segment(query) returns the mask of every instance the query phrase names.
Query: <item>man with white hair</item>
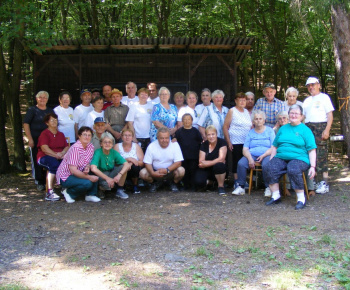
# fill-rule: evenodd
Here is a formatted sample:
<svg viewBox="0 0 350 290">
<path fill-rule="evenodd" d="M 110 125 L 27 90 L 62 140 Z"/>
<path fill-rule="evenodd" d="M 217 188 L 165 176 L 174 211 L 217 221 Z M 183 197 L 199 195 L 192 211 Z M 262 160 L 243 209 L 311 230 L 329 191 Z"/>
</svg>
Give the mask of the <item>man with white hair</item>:
<svg viewBox="0 0 350 290">
<path fill-rule="evenodd" d="M 125 105 L 130 107 L 132 104 L 139 101 L 139 98 L 136 96 L 137 88 L 136 84 L 133 82 L 129 81 L 126 85 L 126 90 L 127 96 L 123 96 L 121 103 Z"/>
<path fill-rule="evenodd" d="M 255 96 L 253 92 L 249 91 L 245 93 L 246 97 L 246 107 L 245 107 L 248 111 L 251 116 L 255 103 Z"/>
<path fill-rule="evenodd" d="M 317 184 L 316 193 L 324 194 L 329 192 L 328 177 L 328 146 L 327 139 L 329 138 L 331 126 L 333 121 L 333 114 L 334 108 L 329 96 L 321 92 L 321 86 L 317 77 L 309 77 L 306 82 L 307 88 L 311 96 L 310 96 L 304 100 L 303 106 L 305 118 L 305 123 L 312 131 L 315 137 L 317 148 L 317 158 L 316 162 L 317 180 L 322 180 Z"/>
</svg>

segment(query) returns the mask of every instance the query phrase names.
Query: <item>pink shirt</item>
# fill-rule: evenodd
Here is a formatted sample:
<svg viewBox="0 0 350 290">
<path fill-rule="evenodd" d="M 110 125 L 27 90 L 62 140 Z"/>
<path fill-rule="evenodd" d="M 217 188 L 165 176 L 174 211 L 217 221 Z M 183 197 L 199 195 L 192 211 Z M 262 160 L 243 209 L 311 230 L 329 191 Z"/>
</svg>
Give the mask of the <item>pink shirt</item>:
<svg viewBox="0 0 350 290">
<path fill-rule="evenodd" d="M 57 171 L 56 176 L 57 183 L 60 184 L 60 180 L 66 181 L 68 177 L 72 174 L 69 168 L 69 165 L 73 165 L 77 167 L 78 170 L 83 171 L 86 166 L 89 165 L 91 161 L 94 154 L 94 146 L 90 142 L 85 149 L 79 139 L 75 144 L 71 146 L 71 147 L 66 154 Z"/>
</svg>

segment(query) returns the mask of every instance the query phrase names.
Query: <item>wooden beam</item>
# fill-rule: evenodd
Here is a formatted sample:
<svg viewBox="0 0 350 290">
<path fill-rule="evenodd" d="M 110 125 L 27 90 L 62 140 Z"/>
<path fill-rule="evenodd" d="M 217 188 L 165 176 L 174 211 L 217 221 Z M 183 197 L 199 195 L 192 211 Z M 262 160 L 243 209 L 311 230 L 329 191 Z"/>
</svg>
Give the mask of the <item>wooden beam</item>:
<svg viewBox="0 0 350 290">
<path fill-rule="evenodd" d="M 193 69 L 192 68 L 190 74 L 191 78 L 192 78 L 199 66 L 207 59 L 208 55 L 203 55 L 202 57 Z"/>
<path fill-rule="evenodd" d="M 189 47 L 189 49 L 232 49 L 236 46 L 232 45 L 204 45 L 190 44 Z"/>
<path fill-rule="evenodd" d="M 49 46 L 43 47 L 40 48 L 47 51 L 54 50 L 63 50 L 61 51 L 68 50 L 79 50 L 79 45 L 55 45 L 57 46 L 47 47 Z"/>
<path fill-rule="evenodd" d="M 81 48 L 84 50 L 105 50 L 109 48 L 109 45 L 81 45 Z"/>
<path fill-rule="evenodd" d="M 118 49 L 155 49 L 155 45 L 111 45 L 111 48 Z"/>
<path fill-rule="evenodd" d="M 186 45 L 172 45 L 169 44 L 165 45 L 160 45 L 158 46 L 160 50 L 161 49 L 186 49 Z"/>
<path fill-rule="evenodd" d="M 236 49 L 249 50 L 251 49 L 251 45 L 238 45 L 237 44 Z"/>
<path fill-rule="evenodd" d="M 230 66 L 224 59 L 221 55 L 216 55 L 216 56 L 228 69 L 230 73 L 233 77 L 235 76 L 235 72 L 234 68 L 231 68 Z"/>
</svg>

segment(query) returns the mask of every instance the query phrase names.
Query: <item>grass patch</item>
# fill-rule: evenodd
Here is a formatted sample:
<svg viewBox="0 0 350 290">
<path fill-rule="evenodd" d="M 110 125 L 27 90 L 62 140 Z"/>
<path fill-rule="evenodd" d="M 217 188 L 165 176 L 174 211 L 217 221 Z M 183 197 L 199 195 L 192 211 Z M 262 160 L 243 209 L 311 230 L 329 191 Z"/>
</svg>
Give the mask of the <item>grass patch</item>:
<svg viewBox="0 0 350 290">
<path fill-rule="evenodd" d="M 31 288 L 22 285 L 20 284 L 15 283 L 15 284 L 0 285 L 0 290 L 28 290 Z"/>
</svg>

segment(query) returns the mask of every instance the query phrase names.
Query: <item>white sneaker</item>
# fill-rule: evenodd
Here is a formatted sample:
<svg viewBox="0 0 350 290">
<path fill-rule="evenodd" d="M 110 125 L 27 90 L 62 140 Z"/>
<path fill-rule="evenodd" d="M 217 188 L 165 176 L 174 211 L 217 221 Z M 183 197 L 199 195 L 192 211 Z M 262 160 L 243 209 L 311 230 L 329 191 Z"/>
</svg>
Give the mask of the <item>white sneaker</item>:
<svg viewBox="0 0 350 290">
<path fill-rule="evenodd" d="M 91 196 L 87 195 L 89 196 L 85 196 L 85 201 L 94 202 L 99 202 L 102 200 L 96 196 Z"/>
<path fill-rule="evenodd" d="M 239 186 L 231 193 L 234 195 L 244 195 L 245 193 L 245 189 L 244 189 L 240 186 Z"/>
<path fill-rule="evenodd" d="M 62 192 L 62 194 L 63 194 L 65 198 L 67 203 L 74 203 L 75 201 L 75 200 L 71 198 L 69 194 L 67 192 L 65 188 Z"/>
<path fill-rule="evenodd" d="M 321 181 L 315 192 L 318 194 L 324 194 L 329 192 L 329 185 L 324 182 L 326 181 Z"/>
<path fill-rule="evenodd" d="M 271 191 L 269 187 L 267 187 L 264 192 L 264 196 L 267 197 L 271 197 L 272 195 Z"/>
</svg>

